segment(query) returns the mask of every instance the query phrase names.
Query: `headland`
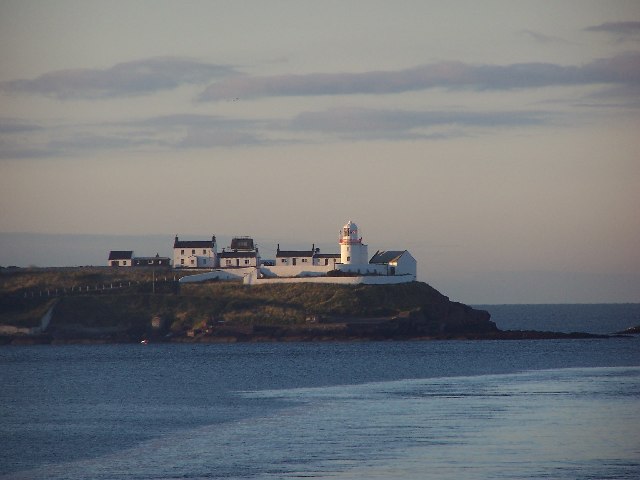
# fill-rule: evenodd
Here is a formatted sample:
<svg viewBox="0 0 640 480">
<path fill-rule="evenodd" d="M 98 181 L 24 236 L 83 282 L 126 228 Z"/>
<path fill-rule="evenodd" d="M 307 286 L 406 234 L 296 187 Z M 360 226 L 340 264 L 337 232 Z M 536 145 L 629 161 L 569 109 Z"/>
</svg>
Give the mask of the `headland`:
<svg viewBox="0 0 640 480">
<path fill-rule="evenodd" d="M 245 285 L 238 281 L 213 281 L 201 283 L 179 283 L 179 277 L 187 273 L 169 269 L 123 269 L 104 267 L 78 267 L 72 268 L 2 269 L 0 275 L 0 343 L 9 344 L 119 343 L 126 342 L 184 342 L 219 343 L 273 341 L 354 341 L 377 340 L 480 339 L 586 338 L 598 336 L 581 333 L 502 331 L 491 321 L 489 313 L 451 300 L 423 281 L 386 285 L 349 285 L 308 283 Z"/>
</svg>

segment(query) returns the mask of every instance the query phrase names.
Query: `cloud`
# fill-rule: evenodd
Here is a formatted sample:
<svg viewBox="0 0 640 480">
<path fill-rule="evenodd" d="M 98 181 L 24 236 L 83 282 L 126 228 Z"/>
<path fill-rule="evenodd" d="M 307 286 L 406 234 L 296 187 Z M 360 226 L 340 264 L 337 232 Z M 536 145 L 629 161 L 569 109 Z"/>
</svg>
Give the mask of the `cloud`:
<svg viewBox="0 0 640 480">
<path fill-rule="evenodd" d="M 614 36 L 617 41 L 634 40 L 640 40 L 640 21 L 621 21 L 619 22 L 607 22 L 597 25 L 588 27 L 583 30 L 590 32 L 600 32 L 609 34 Z"/>
<path fill-rule="evenodd" d="M 613 84 L 640 84 L 640 52 L 633 52 L 612 57 L 596 60 L 581 66 L 565 66 L 548 63 L 524 63 L 501 66 L 491 65 L 472 65 L 459 62 L 446 62 L 424 65 L 396 71 L 374 71 L 359 73 L 317 73 L 301 75 L 247 76 L 223 79 L 207 87 L 198 97 L 198 101 L 216 101 L 232 98 L 254 98 L 274 96 L 303 96 L 365 94 L 389 94 L 423 90 L 433 88 L 490 90 L 504 90 L 569 85 L 584 85 L 604 83 Z"/>
<path fill-rule="evenodd" d="M 247 146 L 270 143 L 262 135 L 263 131 L 276 128 L 276 122 L 269 122 L 246 119 L 229 118 L 215 115 L 183 114 L 175 114 L 126 121 L 68 125 L 33 126 L 6 119 L 0 119 L 0 159 L 18 159 L 84 155 L 101 151 L 140 150 L 164 151 L 224 147 Z"/>
<path fill-rule="evenodd" d="M 210 64 L 179 57 L 155 57 L 116 64 L 108 69 L 78 69 L 49 72 L 33 79 L 23 79 L 0 82 L 0 90 L 8 93 L 31 94 L 43 95 L 60 99 L 93 99 L 138 96 L 164 90 L 173 89 L 185 84 L 201 84 L 209 82 L 215 78 L 238 73 L 231 66 Z"/>
<path fill-rule="evenodd" d="M 519 34 L 530 38 L 539 43 L 546 44 L 566 44 L 571 43 L 566 40 L 559 37 L 551 36 L 534 31 L 526 29 L 519 32 Z"/>
<path fill-rule="evenodd" d="M 42 130 L 42 126 L 31 123 L 27 123 L 21 120 L 10 118 L 0 117 L 0 135 L 5 134 L 28 133 Z"/>
<path fill-rule="evenodd" d="M 492 128 L 542 125 L 551 122 L 551 114 L 544 112 L 462 112 L 440 111 L 412 111 L 388 109 L 346 108 L 335 108 L 322 111 L 301 113 L 292 119 L 291 128 L 295 130 L 335 135 L 343 139 L 390 139 L 394 140 L 411 139 L 439 138 L 463 135 L 469 127 Z"/>
<path fill-rule="evenodd" d="M 256 133 L 268 125 L 268 122 L 254 120 L 231 118 L 213 115 L 189 114 L 176 114 L 174 115 L 158 116 L 129 123 L 134 127 L 142 127 L 158 133 L 165 132 L 179 132 L 171 144 L 172 148 L 182 149 L 247 146 L 267 143 Z"/>
</svg>

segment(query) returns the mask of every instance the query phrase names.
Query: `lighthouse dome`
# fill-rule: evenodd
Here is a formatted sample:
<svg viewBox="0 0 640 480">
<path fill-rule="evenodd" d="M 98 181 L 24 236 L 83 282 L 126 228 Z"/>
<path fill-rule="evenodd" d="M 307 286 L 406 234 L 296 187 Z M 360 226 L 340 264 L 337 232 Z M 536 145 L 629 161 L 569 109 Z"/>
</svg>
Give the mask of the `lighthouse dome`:
<svg viewBox="0 0 640 480">
<path fill-rule="evenodd" d="M 361 243 L 358 233 L 358 226 L 354 222 L 350 221 L 346 224 L 345 224 L 340 233 L 340 243 L 345 244 Z"/>
<path fill-rule="evenodd" d="M 350 220 L 349 221 L 343 228 L 344 229 L 349 229 L 349 231 L 353 231 L 354 229 L 357 233 L 358 227 L 355 223 Z"/>
</svg>

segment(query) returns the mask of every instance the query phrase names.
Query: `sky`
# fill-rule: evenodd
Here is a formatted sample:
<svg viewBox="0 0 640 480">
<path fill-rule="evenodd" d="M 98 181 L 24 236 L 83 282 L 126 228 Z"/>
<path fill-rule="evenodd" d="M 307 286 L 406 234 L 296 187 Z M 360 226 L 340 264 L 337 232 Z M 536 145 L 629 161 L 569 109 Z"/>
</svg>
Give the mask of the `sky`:
<svg viewBox="0 0 640 480">
<path fill-rule="evenodd" d="M 254 236 L 265 257 L 273 256 L 277 244 L 289 249 L 320 245 L 325 252 L 338 252 L 338 231 L 349 219 L 357 223 L 370 251 L 408 249 L 418 261 L 418 276 L 454 300 L 470 303 L 567 303 L 640 302 L 640 2 L 611 0 L 399 1 L 56 1 L 0 1 L 0 265 L 105 265 L 109 249 L 134 249 L 137 255 L 170 254 L 174 235 L 189 239 Z"/>
</svg>

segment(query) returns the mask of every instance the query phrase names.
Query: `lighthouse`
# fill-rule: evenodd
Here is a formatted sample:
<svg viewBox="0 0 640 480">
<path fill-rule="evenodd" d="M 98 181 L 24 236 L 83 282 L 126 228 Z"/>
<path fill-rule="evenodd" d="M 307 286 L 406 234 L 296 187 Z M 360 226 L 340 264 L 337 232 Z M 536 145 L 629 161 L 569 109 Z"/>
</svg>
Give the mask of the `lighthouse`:
<svg viewBox="0 0 640 480">
<path fill-rule="evenodd" d="M 344 265 L 352 265 L 355 267 L 369 264 L 368 263 L 368 246 L 362 243 L 362 239 L 359 235 L 357 225 L 351 221 L 350 221 L 341 229 L 339 241 L 341 253 L 341 263 Z"/>
</svg>

